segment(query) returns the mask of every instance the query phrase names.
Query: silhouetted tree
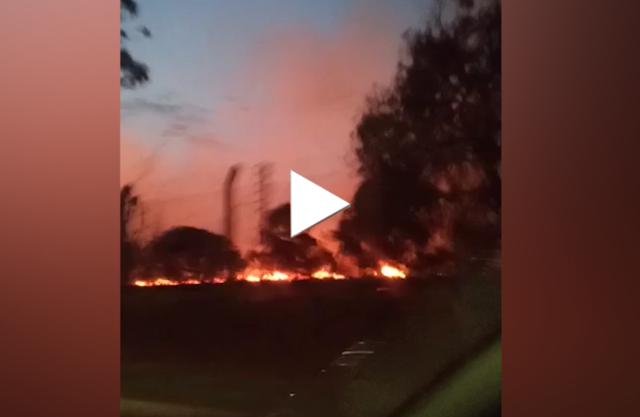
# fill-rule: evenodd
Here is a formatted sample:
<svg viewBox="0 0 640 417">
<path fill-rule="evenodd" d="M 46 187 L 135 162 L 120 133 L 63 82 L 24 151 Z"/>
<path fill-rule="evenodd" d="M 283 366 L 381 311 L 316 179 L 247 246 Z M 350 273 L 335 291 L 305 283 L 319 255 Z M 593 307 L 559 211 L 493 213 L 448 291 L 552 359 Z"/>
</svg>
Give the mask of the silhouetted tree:
<svg viewBox="0 0 640 417">
<path fill-rule="evenodd" d="M 215 277 L 225 272 L 230 278 L 234 278 L 237 272 L 244 268 L 244 262 L 240 254 L 230 241 L 224 236 L 215 234 L 203 229 L 188 227 L 176 227 L 165 232 L 152 242 L 151 249 L 160 274 L 172 279 L 181 280 L 192 277 L 201 279 Z"/>
<path fill-rule="evenodd" d="M 460 5 L 454 5 L 455 13 L 451 20 L 436 19 L 427 28 L 406 33 L 406 58 L 399 63 L 395 79 L 390 88 L 377 90 L 368 98 L 366 108 L 353 134 L 355 149 L 362 181 L 355 195 L 351 210 L 346 213 L 335 236 L 340 240 L 343 253 L 356 257 L 362 266 L 367 266 L 373 256 L 383 256 L 412 265 L 449 260 L 454 252 L 458 255 L 483 249 L 493 249 L 499 244 L 501 204 L 501 1 L 488 1 L 481 7 L 474 7 L 471 1 L 465 1 Z"/>
<path fill-rule="evenodd" d="M 134 257 L 135 246 L 130 231 L 130 226 L 139 203 L 138 197 L 134 194 L 132 185 L 126 185 L 121 189 L 120 196 L 120 227 L 121 249 L 121 284 L 127 284 L 130 280 L 132 271 L 135 266 Z"/>
<path fill-rule="evenodd" d="M 134 0 L 121 0 L 121 27 L 120 31 L 121 43 L 121 86 L 125 88 L 133 88 L 145 83 L 149 80 L 149 71 L 146 65 L 134 59 L 128 50 L 124 45 L 130 38 L 130 33 L 122 27 L 122 23 L 129 20 L 137 17 L 139 12 L 138 3 Z M 146 37 L 150 37 L 151 34 L 147 27 L 142 27 L 137 30 Z"/>
<path fill-rule="evenodd" d="M 252 256 L 266 267 L 301 273 L 307 273 L 323 267 L 334 269 L 336 264 L 331 253 L 320 245 L 318 241 L 306 232 L 301 233 L 292 238 L 290 236 L 290 204 L 284 204 L 271 211 L 266 220 L 265 225 L 261 232 L 264 244 L 262 249 Z"/>
</svg>

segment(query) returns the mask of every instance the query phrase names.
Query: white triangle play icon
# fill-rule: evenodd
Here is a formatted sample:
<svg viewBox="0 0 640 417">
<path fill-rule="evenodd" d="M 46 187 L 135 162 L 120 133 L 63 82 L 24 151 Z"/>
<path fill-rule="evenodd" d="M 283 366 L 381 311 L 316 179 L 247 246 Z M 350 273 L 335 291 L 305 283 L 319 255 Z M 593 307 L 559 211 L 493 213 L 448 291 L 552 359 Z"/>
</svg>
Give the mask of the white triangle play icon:
<svg viewBox="0 0 640 417">
<path fill-rule="evenodd" d="M 303 177 L 291 170 L 291 238 L 349 207 L 350 204 Z"/>
</svg>

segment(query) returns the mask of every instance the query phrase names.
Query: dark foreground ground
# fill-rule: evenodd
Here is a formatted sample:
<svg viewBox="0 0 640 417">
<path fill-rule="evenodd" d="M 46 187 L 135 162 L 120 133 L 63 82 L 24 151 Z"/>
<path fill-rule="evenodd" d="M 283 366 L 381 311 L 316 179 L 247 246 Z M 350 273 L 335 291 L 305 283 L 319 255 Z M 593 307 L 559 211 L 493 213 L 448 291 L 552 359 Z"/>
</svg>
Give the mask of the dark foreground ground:
<svg viewBox="0 0 640 417">
<path fill-rule="evenodd" d="M 133 288 L 123 291 L 121 305 L 121 407 L 123 416 L 163 415 L 178 417 L 182 415 L 205 416 L 265 415 L 288 404 L 293 397 L 316 390 L 321 371 L 346 348 L 355 341 L 366 339 L 387 341 L 410 340 L 409 347 L 395 353 L 397 357 L 405 358 L 422 349 L 421 340 L 435 340 L 422 329 L 414 329 L 415 323 L 428 324 L 432 331 L 439 331 L 436 356 L 442 362 L 443 351 L 450 352 L 448 345 L 464 346 L 471 333 L 477 338 L 499 326 L 499 304 L 493 296 L 484 297 L 475 290 L 466 292 L 479 300 L 459 304 L 468 298 L 455 282 L 444 283 L 400 281 L 347 280 L 252 284 L 236 283 L 205 287 Z M 392 378 L 393 371 L 407 380 L 406 372 L 420 363 L 395 362 L 391 373 L 380 364 L 381 371 Z M 380 400 L 389 387 L 368 382 L 365 389 Z M 480 324 L 473 310 L 482 311 Z M 470 332 L 454 327 L 463 325 L 474 330 Z M 435 361 L 428 360 L 427 369 Z"/>
<path fill-rule="evenodd" d="M 385 323 L 398 318 L 401 314 L 400 303 L 408 287 L 401 282 L 351 281 L 247 284 L 240 283 L 201 287 L 159 288 L 130 288 L 123 293 L 121 303 L 122 397 L 128 400 L 156 401 L 242 412 L 258 412 L 272 408 L 316 375 L 347 346 L 360 338 L 375 337 Z"/>
</svg>

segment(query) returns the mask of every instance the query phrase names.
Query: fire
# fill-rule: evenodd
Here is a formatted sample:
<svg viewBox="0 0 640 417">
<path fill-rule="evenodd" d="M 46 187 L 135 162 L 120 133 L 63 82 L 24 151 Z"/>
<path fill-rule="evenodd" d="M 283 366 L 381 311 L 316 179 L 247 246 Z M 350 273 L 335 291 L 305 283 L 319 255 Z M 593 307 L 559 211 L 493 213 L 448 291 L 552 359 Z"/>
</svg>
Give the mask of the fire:
<svg viewBox="0 0 640 417">
<path fill-rule="evenodd" d="M 315 279 L 328 279 L 341 280 L 347 278 L 343 275 L 327 271 L 326 269 L 321 269 L 311 274 L 311 277 Z"/>
<path fill-rule="evenodd" d="M 249 282 L 256 283 L 261 281 L 261 277 L 254 275 L 249 275 L 245 277 L 245 280 Z"/>
<path fill-rule="evenodd" d="M 134 286 L 141 287 L 164 286 L 192 285 L 199 285 L 207 283 L 221 283 L 225 281 L 217 278 L 210 281 L 194 279 L 189 279 L 182 281 L 178 281 L 172 280 L 165 278 L 157 278 L 152 280 L 135 280 L 133 283 Z"/>
<path fill-rule="evenodd" d="M 401 269 L 385 264 L 380 268 L 380 272 L 384 277 L 392 279 L 402 279 L 406 278 L 406 273 L 401 270 Z"/>
<path fill-rule="evenodd" d="M 296 280 L 306 280 L 310 279 L 323 280 L 343 280 L 347 278 L 345 275 L 333 272 L 325 268 L 315 271 L 308 275 L 301 275 L 275 270 L 271 271 L 257 267 L 253 267 L 246 270 L 235 278 L 238 280 L 252 283 L 267 282 L 290 282 Z M 164 278 L 158 278 L 150 280 L 144 280 L 140 279 L 133 282 L 133 286 L 142 287 L 171 286 L 186 285 L 219 284 L 226 282 L 225 278 L 213 277 L 215 278 L 203 280 L 192 278 L 182 281 L 177 281 Z M 380 266 L 379 270 L 373 272 L 374 276 L 390 279 L 402 279 L 406 278 L 406 269 L 402 266 L 395 267 L 385 263 Z"/>
<path fill-rule="evenodd" d="M 254 283 L 266 281 L 277 282 L 288 282 L 296 280 L 313 279 L 328 279 L 339 280 L 346 279 L 346 276 L 323 269 L 315 271 L 308 276 L 282 272 L 283 271 L 277 271 L 259 270 L 255 269 L 250 272 L 240 275 L 238 278 L 245 281 Z"/>
<path fill-rule="evenodd" d="M 246 272 L 237 276 L 237 280 L 243 280 L 249 282 L 255 283 L 265 281 L 289 281 L 293 279 L 289 274 L 279 271 L 270 271 L 255 269 L 253 269 L 248 272 Z"/>
<path fill-rule="evenodd" d="M 291 280 L 290 276 L 288 274 L 278 271 L 274 271 L 273 273 L 267 274 L 262 278 L 268 281 L 287 281 Z"/>
<path fill-rule="evenodd" d="M 371 276 L 388 279 L 406 279 L 408 270 L 404 265 L 400 265 L 394 266 L 388 263 L 380 262 L 378 269 L 369 269 L 365 270 L 365 274 Z"/>
<path fill-rule="evenodd" d="M 251 282 L 270 281 L 275 281 L 273 282 L 282 281 L 291 281 L 292 277 L 288 274 L 280 271 L 264 271 L 257 274 L 250 274 L 247 280 Z"/>
<path fill-rule="evenodd" d="M 139 287 L 162 286 L 175 286 L 180 285 L 180 283 L 176 281 L 171 280 L 164 278 L 156 278 L 156 279 L 149 281 L 142 280 L 138 280 L 134 281 L 134 285 Z"/>
</svg>

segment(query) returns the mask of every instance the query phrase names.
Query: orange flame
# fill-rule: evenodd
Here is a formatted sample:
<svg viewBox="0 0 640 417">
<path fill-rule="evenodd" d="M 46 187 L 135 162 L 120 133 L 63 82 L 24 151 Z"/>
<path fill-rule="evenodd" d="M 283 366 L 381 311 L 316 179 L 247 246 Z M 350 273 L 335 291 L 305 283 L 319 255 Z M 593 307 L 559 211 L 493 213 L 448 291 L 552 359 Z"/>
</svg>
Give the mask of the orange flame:
<svg viewBox="0 0 640 417">
<path fill-rule="evenodd" d="M 328 279 L 341 280 L 346 278 L 344 275 L 335 273 L 326 270 L 326 269 L 323 269 L 316 271 L 311 274 L 311 277 L 315 279 Z"/>
<path fill-rule="evenodd" d="M 265 281 L 289 281 L 293 279 L 289 274 L 279 271 L 269 271 L 254 269 L 247 273 L 241 274 L 236 279 L 243 280 L 249 282 L 255 283 Z"/>
<path fill-rule="evenodd" d="M 172 280 L 165 278 L 157 278 L 152 280 L 135 280 L 133 283 L 134 286 L 141 287 L 164 286 L 192 285 L 199 285 L 209 283 L 221 283 L 225 282 L 225 279 L 215 278 L 209 281 L 205 280 L 193 279 L 193 278 L 182 281 L 178 281 Z"/>
<path fill-rule="evenodd" d="M 384 277 L 392 279 L 405 279 L 407 274 L 400 269 L 392 266 L 385 264 L 380 268 L 380 272 Z"/>
<path fill-rule="evenodd" d="M 153 280 L 138 280 L 134 281 L 134 285 L 139 287 L 160 286 L 175 286 L 180 284 L 179 282 L 171 280 L 164 278 L 157 278 Z"/>
<path fill-rule="evenodd" d="M 267 282 L 290 282 L 296 280 L 305 280 L 309 279 L 326 280 L 343 280 L 347 278 L 346 276 L 338 273 L 332 272 L 324 268 L 305 276 L 276 270 L 271 271 L 254 267 L 246 270 L 235 278 L 235 279 L 252 283 Z M 173 286 L 184 285 L 219 284 L 226 282 L 224 278 L 215 277 L 208 280 L 201 280 L 192 278 L 182 281 L 177 281 L 164 278 L 157 278 L 149 280 L 144 280 L 140 279 L 133 282 L 133 286 L 142 287 Z M 405 266 L 392 266 L 383 262 L 378 271 L 372 271 L 373 276 L 389 279 L 405 279 L 407 274 Z"/>
</svg>

